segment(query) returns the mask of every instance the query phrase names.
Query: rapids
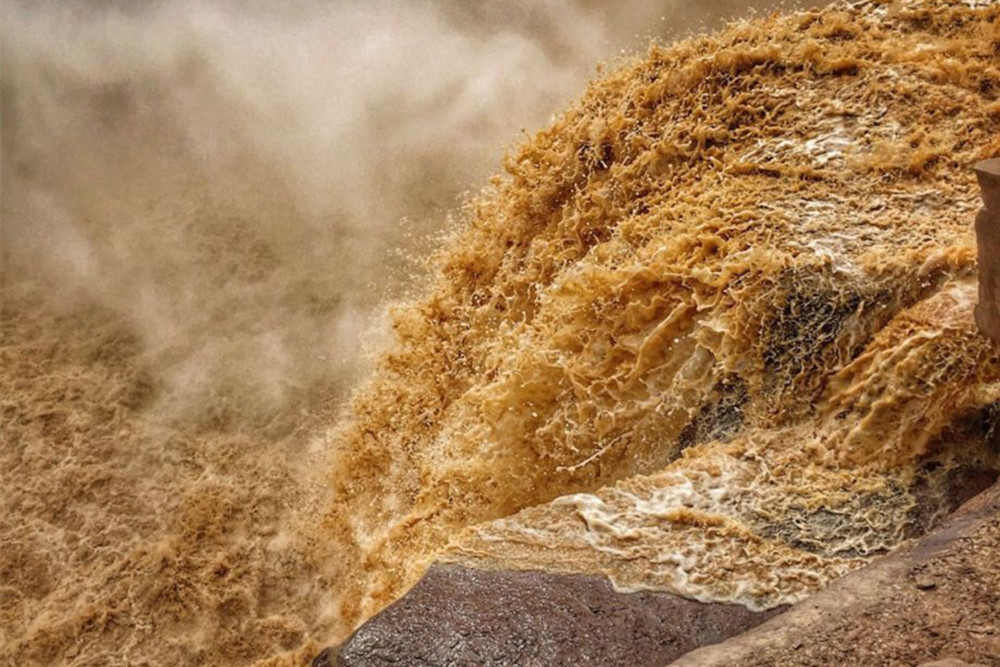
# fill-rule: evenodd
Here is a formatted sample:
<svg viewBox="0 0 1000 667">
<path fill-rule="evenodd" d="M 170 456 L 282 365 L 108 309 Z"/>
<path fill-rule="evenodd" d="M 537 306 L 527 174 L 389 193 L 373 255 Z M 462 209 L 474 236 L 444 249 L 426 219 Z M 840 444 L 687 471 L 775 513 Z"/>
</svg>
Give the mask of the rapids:
<svg viewBox="0 0 1000 667">
<path fill-rule="evenodd" d="M 979 197 L 970 165 L 1000 152 L 1000 3 L 950 0 L 866 2 L 736 24 L 717 34 L 658 48 L 595 81 L 581 99 L 507 158 L 505 171 L 470 206 L 469 221 L 437 254 L 435 279 L 425 294 L 393 310 L 396 341 L 330 441 L 337 453 L 330 477 L 337 499 L 323 529 L 328 539 L 352 546 L 350 579 L 340 601 L 347 618 L 364 619 L 406 590 L 434 557 L 479 565 L 604 573 L 619 587 L 664 589 L 705 601 L 737 601 L 757 610 L 795 601 L 930 527 L 948 511 L 948 491 L 960 471 L 998 468 L 992 425 L 1000 396 L 1000 357 L 973 325 L 976 269 L 973 227 Z"/>
<path fill-rule="evenodd" d="M 143 2 L 0 0 L 3 166 L 0 243 L 0 664 L 302 664 L 405 592 L 433 561 L 604 574 L 620 589 L 655 589 L 761 609 L 794 602 L 936 525 L 971 487 L 996 476 L 1000 356 L 973 324 L 977 274 L 973 221 L 979 201 L 971 164 L 1000 154 L 1000 0 L 871 0 L 755 19 L 607 65 L 579 99 L 507 154 L 503 169 L 451 219 L 446 213 L 470 182 L 480 183 L 517 127 L 534 127 L 583 86 L 593 64 L 654 31 L 670 39 L 719 14 L 775 5 L 771 0 L 489 2 Z M 358 339 L 376 348 L 389 339 L 371 377 Z M 444 227 L 452 230 L 429 262 L 430 274 L 413 275 Z M 408 294 L 383 318 L 383 303 Z"/>
</svg>

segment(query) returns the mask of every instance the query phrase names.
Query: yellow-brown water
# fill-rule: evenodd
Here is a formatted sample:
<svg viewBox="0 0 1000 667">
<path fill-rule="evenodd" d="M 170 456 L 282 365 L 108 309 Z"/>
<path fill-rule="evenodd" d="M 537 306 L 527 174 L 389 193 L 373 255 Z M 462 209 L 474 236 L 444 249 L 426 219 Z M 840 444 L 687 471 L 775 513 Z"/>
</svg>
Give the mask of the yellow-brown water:
<svg viewBox="0 0 1000 667">
<path fill-rule="evenodd" d="M 379 248 L 405 236 L 385 221 L 455 194 L 441 183 L 480 164 L 467 155 L 439 163 L 441 144 L 506 132 L 489 120 L 511 108 L 538 110 L 591 51 L 517 49 L 516 68 L 538 85 L 518 106 L 497 91 L 494 104 L 446 105 L 420 121 L 425 135 L 393 134 L 395 148 L 359 161 L 385 177 L 369 182 L 326 171 L 321 149 L 337 145 L 342 166 L 400 119 L 311 104 L 352 78 L 351 36 L 319 21 L 290 48 L 267 40 L 311 96 L 227 45 L 228 15 L 212 16 L 154 50 L 127 13 L 94 25 L 66 17 L 56 33 L 100 45 L 58 58 L 27 29 L 5 51 L 5 104 L 19 105 L 21 128 L 5 121 L 2 501 L 0 571 L 0 656 L 19 664 L 137 662 L 239 664 L 278 655 L 297 662 L 396 598 L 436 556 L 482 565 L 606 572 L 620 587 L 652 587 L 762 608 L 801 597 L 937 521 L 950 470 L 996 466 L 989 425 L 1000 393 L 1000 359 L 973 328 L 975 188 L 970 163 L 1000 153 L 1000 4 L 936 0 L 861 4 L 737 25 L 720 34 L 653 50 L 601 77 L 580 101 L 508 157 L 505 173 L 469 205 L 459 229 L 437 253 L 429 286 L 392 314 L 396 339 L 338 427 L 330 429 L 340 390 L 361 371 L 341 350 L 364 328 L 385 284 Z M 501 37 L 476 61 L 436 23 L 417 22 L 449 60 L 483 64 L 517 44 Z M 139 73 L 106 54 L 102 36 L 119 31 Z M 397 76 L 370 100 L 386 108 L 409 79 Z M 337 141 L 308 130 L 315 114 L 333 120 Z M 596 33 L 570 31 L 559 43 L 582 44 Z M 411 179 L 393 169 L 401 163 L 432 175 Z M 164 35 L 176 16 L 150 23 Z M 221 109 L 225 123 L 198 124 Z M 313 78 L 319 62 L 338 74 Z"/>
<path fill-rule="evenodd" d="M 736 26 L 720 34 L 661 49 L 595 83 L 578 103 L 507 159 L 507 174 L 473 204 L 468 225 L 439 253 L 435 283 L 427 296 L 395 311 L 397 345 L 353 404 L 352 417 L 331 440 L 341 453 L 331 478 L 340 500 L 329 520 L 333 539 L 356 546 L 357 584 L 343 596 L 347 615 L 364 618 L 407 588 L 434 554 L 483 566 L 539 567 L 604 572 L 620 586 L 665 588 L 705 600 L 737 601 L 759 609 L 795 600 L 902 541 L 917 520 L 914 488 L 936 485 L 956 465 L 996 465 L 987 432 L 973 427 L 1000 397 L 997 353 L 974 330 L 975 269 L 972 224 L 978 201 L 970 164 L 1000 152 L 1000 4 L 937 1 L 870 3 Z"/>
<path fill-rule="evenodd" d="M 462 192 L 484 180 L 520 127 L 536 127 L 581 90 L 597 61 L 631 42 L 636 26 L 670 13 L 677 0 L 635 3 L 627 13 L 577 0 L 468 7 L 443 0 L 416 4 L 387 1 L 248 3 L 237 0 L 142 2 L 0 0 L 0 158 L 0 664 L 244 664 L 282 654 L 301 660 L 351 629 L 333 603 L 346 563 L 333 539 L 308 533 L 329 502 L 323 451 L 310 437 L 332 424 L 351 384 L 367 370 L 361 336 L 380 315 L 379 304 L 399 291 Z M 714 9 L 685 12 L 678 24 L 719 13 Z M 726 0 L 730 13 L 746 3 Z"/>
</svg>

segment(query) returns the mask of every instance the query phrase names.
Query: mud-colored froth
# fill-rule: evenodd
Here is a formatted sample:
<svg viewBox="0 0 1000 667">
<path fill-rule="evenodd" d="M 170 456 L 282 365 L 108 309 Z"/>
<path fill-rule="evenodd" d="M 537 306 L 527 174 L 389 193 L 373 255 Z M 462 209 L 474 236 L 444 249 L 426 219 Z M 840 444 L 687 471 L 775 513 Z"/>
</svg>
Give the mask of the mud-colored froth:
<svg viewBox="0 0 1000 667">
<path fill-rule="evenodd" d="M 336 458 L 329 465 L 307 435 L 329 424 L 338 392 L 361 367 L 352 342 L 397 261 L 377 262 L 398 217 L 428 198 L 443 206 L 463 186 L 441 174 L 475 174 L 480 163 L 444 149 L 471 133 L 476 155 L 520 105 L 534 110 L 567 80 L 532 54 L 565 52 L 494 42 L 474 60 L 501 83 L 542 68 L 512 101 L 469 84 L 408 88 L 401 68 L 376 81 L 381 59 L 356 61 L 349 38 L 394 35 L 388 42 L 468 70 L 467 38 L 454 50 L 421 49 L 454 43 L 418 16 L 384 3 L 386 33 L 335 20 L 284 23 L 294 43 L 267 39 L 270 24 L 243 5 L 203 17 L 199 3 L 147 3 L 154 15 L 70 11 L 51 24 L 38 3 L 4 1 L 4 208 L 0 303 L 0 659 L 17 664 L 237 664 L 302 660 L 396 598 L 452 540 L 448 558 L 604 573 L 621 586 L 671 589 L 691 597 L 763 607 L 799 597 L 932 524 L 946 511 L 954 471 L 996 466 L 986 444 L 996 412 L 998 357 L 971 327 L 975 187 L 968 166 L 1000 152 L 998 3 L 933 0 L 855 5 L 747 24 L 650 54 L 607 74 L 578 103 L 509 157 L 506 172 L 470 206 L 461 228 L 437 255 L 435 277 L 423 295 L 394 311 L 397 342 L 328 442 Z M 341 116 L 341 74 L 382 91 Z M 401 96 L 433 100 L 418 109 L 393 103 Z M 361 164 L 360 180 L 344 178 L 340 166 Z M 546 556 L 530 527 L 561 552 Z M 458 110 L 437 105 L 462 88 Z M 630 543 L 630 533 L 674 555 Z"/>
<path fill-rule="evenodd" d="M 395 311 L 396 343 L 332 440 L 340 454 L 332 479 L 338 500 L 327 522 L 329 539 L 354 545 L 354 583 L 340 598 L 347 618 L 366 618 L 411 585 L 433 555 L 465 526 L 451 553 L 483 563 L 602 572 L 622 586 L 664 588 L 703 600 L 738 601 L 758 609 L 798 599 L 925 527 L 941 512 L 916 499 L 910 488 L 936 488 L 955 465 L 994 465 L 985 427 L 998 396 L 1000 359 L 972 324 L 976 273 L 972 221 L 979 203 L 970 164 L 1000 152 L 1000 4 L 934 1 L 863 3 L 733 26 L 720 34 L 661 48 L 595 82 L 580 101 L 509 157 L 506 172 L 472 207 L 470 223 L 439 253 L 435 283 L 425 297 Z"/>
<path fill-rule="evenodd" d="M 367 369 L 359 339 L 391 294 L 417 292 L 422 279 L 407 280 L 462 192 L 483 179 L 520 126 L 535 127 L 581 88 L 597 61 L 656 33 L 667 39 L 720 16 L 775 4 L 769 0 L 723 0 L 694 7 L 680 0 L 597 3 L 587 0 L 407 3 L 383 1 L 248 3 L 237 0 L 64 1 L 0 0 L 0 155 L 0 665 L 247 664 L 262 660 L 301 662 L 318 644 L 347 636 L 357 615 L 341 616 L 334 594 L 360 595 L 357 544 L 338 541 L 338 530 L 309 531 L 328 505 L 327 462 L 309 435 L 329 428 L 349 386 Z M 366 347 L 382 336 L 364 335 Z"/>
<path fill-rule="evenodd" d="M 956 498 L 945 480 L 950 471 L 977 465 L 998 466 L 982 425 L 953 415 L 976 412 L 976 400 L 996 401 L 996 388 L 984 386 L 980 365 L 989 365 L 992 351 L 977 339 L 971 315 L 973 284 L 963 283 L 946 288 L 891 321 L 856 360 L 833 378 L 816 417 L 781 428 L 749 428 L 728 443 L 712 442 L 692 447 L 660 473 L 636 476 L 591 494 L 572 494 L 491 523 L 474 527 L 454 544 L 445 558 L 482 566 L 604 573 L 622 589 L 659 588 L 708 602 L 742 603 L 755 610 L 798 601 L 932 525 L 954 508 Z M 869 409 L 861 419 L 845 419 L 841 404 L 862 393 L 892 405 L 891 431 Z M 889 357 L 874 374 L 895 390 L 864 389 L 844 380 L 881 357 Z M 836 459 L 847 447 L 858 459 L 843 463 Z M 956 395 L 977 387 L 984 393 L 975 399 Z M 866 451 L 857 443 L 881 443 L 876 455 Z M 940 406 L 948 406 L 944 423 L 933 421 Z M 924 433 L 936 434 L 936 443 L 922 439 Z M 917 416 L 918 425 L 907 425 L 907 415 Z M 979 350 L 979 355 L 965 355 L 962 350 Z"/>
<path fill-rule="evenodd" d="M 48 292 L 24 287 L 5 286 L 0 331 L 0 458 L 4 482 L 0 497 L 0 662 L 5 665 L 248 664 L 263 657 L 283 654 L 300 662 L 319 648 L 310 638 L 339 632 L 335 615 L 323 599 L 337 573 L 301 535 L 301 525 L 321 507 L 309 470 L 316 467 L 301 431 L 275 433 L 207 424 L 182 428 L 146 410 L 155 393 L 155 379 L 141 359 L 142 342 L 116 312 L 99 308 L 53 313 L 40 307 Z"/>
</svg>

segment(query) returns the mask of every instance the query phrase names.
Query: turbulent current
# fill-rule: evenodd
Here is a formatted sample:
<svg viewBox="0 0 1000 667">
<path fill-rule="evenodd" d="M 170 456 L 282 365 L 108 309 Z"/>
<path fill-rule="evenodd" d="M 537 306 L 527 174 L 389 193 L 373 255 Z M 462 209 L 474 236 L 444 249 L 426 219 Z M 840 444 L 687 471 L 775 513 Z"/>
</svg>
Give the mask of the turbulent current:
<svg viewBox="0 0 1000 667">
<path fill-rule="evenodd" d="M 973 325 L 976 270 L 972 224 L 979 201 L 970 164 L 1000 152 L 1000 4 L 935 0 L 927 2 L 867 2 L 736 25 L 717 35 L 658 49 L 592 84 L 585 96 L 507 159 L 506 170 L 471 206 L 469 223 L 438 253 L 436 278 L 426 295 L 393 311 L 397 345 L 382 359 L 375 378 L 356 395 L 350 417 L 331 440 L 339 453 L 332 478 L 339 501 L 327 521 L 330 539 L 354 546 L 355 574 L 342 599 L 348 617 L 364 618 L 405 590 L 433 557 L 478 565 L 604 573 L 619 587 L 664 589 L 705 601 L 733 601 L 758 609 L 795 601 L 930 527 L 946 513 L 957 475 L 998 466 L 991 430 L 1000 395 L 1000 358 Z"/>
<path fill-rule="evenodd" d="M 482 147 L 510 129 L 496 119 L 545 108 L 602 31 L 561 33 L 557 8 L 593 7 L 589 2 L 548 3 L 551 22 L 533 28 L 559 36 L 547 50 L 471 24 L 494 16 L 456 18 L 452 3 L 394 4 L 295 5 L 295 45 L 269 37 L 275 16 L 207 11 L 197 3 L 153 3 L 84 21 L 71 11 L 52 22 L 26 3 L 7 1 L 3 15 L 21 29 L 5 37 L 3 317 L 0 325 L 0 659 L 16 664 L 299 664 L 403 594 L 435 559 L 470 565 L 605 574 L 620 590 L 653 589 L 764 610 L 797 601 L 936 525 L 973 488 L 1000 470 L 995 427 L 1000 409 L 1000 354 L 974 327 L 977 273 L 973 222 L 980 203 L 971 164 L 1000 154 L 1000 0 L 871 0 L 735 23 L 721 32 L 659 47 L 603 70 L 581 98 L 506 156 L 504 170 L 470 201 L 430 262 L 431 273 L 390 310 L 392 340 L 344 410 L 339 393 L 361 374 L 352 346 L 380 300 L 382 252 L 410 207 L 456 195 L 444 176 L 475 171 L 474 153 L 447 160 L 446 142 Z M 429 68 L 459 62 L 509 84 L 474 85 L 457 75 L 436 86 L 401 73 L 399 54 Z M 510 88 L 521 74 L 536 85 Z"/>
</svg>

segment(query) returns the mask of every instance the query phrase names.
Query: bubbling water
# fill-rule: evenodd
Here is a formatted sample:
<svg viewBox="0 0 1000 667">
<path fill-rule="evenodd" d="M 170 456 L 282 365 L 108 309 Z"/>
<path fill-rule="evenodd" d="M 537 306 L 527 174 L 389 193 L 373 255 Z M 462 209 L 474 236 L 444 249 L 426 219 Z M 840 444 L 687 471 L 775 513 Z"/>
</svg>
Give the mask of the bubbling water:
<svg viewBox="0 0 1000 667">
<path fill-rule="evenodd" d="M 362 619 L 404 591 L 435 556 L 476 565 L 602 572 L 623 588 L 661 588 L 706 601 L 731 601 L 762 609 L 797 600 L 931 525 L 949 509 L 949 481 L 960 470 L 997 468 L 990 416 L 1000 398 L 1000 357 L 972 324 L 976 270 L 972 227 L 978 197 L 969 164 L 1000 152 L 1000 3 L 908 1 L 862 3 L 738 24 L 719 34 L 660 48 L 593 83 L 585 96 L 507 159 L 507 172 L 471 206 L 469 224 L 439 252 L 436 278 L 425 296 L 394 310 L 396 342 L 334 436 L 336 503 L 325 526 L 329 538 L 353 545 L 354 584 L 341 597 L 346 616 Z"/>
</svg>

